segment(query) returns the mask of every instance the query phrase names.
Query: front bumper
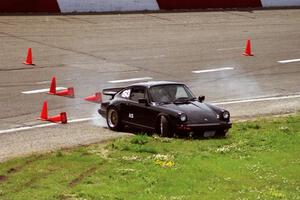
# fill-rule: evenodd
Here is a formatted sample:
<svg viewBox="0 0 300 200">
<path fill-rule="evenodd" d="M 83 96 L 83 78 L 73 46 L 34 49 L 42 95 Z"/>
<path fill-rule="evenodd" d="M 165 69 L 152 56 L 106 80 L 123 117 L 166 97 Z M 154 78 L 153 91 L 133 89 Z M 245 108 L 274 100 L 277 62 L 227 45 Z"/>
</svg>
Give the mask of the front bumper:
<svg viewBox="0 0 300 200">
<path fill-rule="evenodd" d="M 200 132 L 202 133 L 206 131 L 221 131 L 230 129 L 232 127 L 232 123 L 230 122 L 221 122 L 219 123 L 215 123 L 197 124 L 182 124 L 177 126 L 177 131 L 182 132 L 192 132 L 196 133 Z"/>
</svg>

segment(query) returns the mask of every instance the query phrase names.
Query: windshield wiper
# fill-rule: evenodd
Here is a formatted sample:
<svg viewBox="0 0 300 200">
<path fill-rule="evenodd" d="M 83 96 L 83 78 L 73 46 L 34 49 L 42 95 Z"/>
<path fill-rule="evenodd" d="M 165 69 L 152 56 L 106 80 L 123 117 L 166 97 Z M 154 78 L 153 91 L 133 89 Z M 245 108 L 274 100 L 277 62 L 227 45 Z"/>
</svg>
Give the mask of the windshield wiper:
<svg viewBox="0 0 300 200">
<path fill-rule="evenodd" d="M 191 98 L 185 97 L 181 97 L 176 99 L 172 102 L 175 104 L 178 103 L 187 103 L 191 101 L 193 101 L 197 98 L 193 97 Z"/>
<path fill-rule="evenodd" d="M 194 97 L 189 98 L 189 101 L 194 101 L 198 98 Z"/>
</svg>

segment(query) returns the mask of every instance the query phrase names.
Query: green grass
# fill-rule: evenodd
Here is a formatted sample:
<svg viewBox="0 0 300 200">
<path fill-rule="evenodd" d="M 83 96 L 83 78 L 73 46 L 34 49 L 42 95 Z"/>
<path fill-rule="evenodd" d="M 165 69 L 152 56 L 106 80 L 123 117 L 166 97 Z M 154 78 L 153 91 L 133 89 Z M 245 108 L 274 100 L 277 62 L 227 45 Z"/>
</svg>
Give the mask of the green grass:
<svg viewBox="0 0 300 200">
<path fill-rule="evenodd" d="M 63 200 L 88 199 L 163 199 L 177 200 L 182 199 L 215 199 L 300 199 L 300 114 L 283 118 L 265 119 L 249 122 L 235 123 L 227 139 L 189 140 L 160 138 L 141 135 L 118 139 L 106 144 L 99 144 L 67 150 L 62 150 L 48 154 L 36 155 L 25 158 L 19 158 L 0 164 L 0 200 L 37 199 L 59 199 Z"/>
</svg>

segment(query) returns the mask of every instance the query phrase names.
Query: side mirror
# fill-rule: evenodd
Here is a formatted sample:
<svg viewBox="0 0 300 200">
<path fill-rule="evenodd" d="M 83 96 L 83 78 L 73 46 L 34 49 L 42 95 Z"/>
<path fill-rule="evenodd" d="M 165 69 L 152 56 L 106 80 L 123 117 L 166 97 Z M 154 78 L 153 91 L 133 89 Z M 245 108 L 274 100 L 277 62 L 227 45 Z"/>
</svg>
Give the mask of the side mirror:
<svg viewBox="0 0 300 200">
<path fill-rule="evenodd" d="M 140 104 L 144 104 L 147 105 L 148 103 L 147 99 L 141 98 L 142 99 L 138 99 L 138 103 Z"/>
<path fill-rule="evenodd" d="M 198 99 L 198 101 L 202 103 L 205 99 L 205 96 L 199 96 Z"/>
</svg>

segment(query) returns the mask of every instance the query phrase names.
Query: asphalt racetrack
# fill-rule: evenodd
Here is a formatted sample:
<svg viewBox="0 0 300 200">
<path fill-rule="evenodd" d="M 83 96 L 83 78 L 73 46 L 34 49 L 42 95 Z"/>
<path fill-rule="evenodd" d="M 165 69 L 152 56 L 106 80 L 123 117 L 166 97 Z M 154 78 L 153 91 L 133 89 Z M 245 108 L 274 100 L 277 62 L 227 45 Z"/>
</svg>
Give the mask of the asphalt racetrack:
<svg viewBox="0 0 300 200">
<path fill-rule="evenodd" d="M 0 161 L 14 156 L 76 145 L 98 142 L 124 134 L 110 131 L 102 126 L 106 124 L 97 114 L 98 104 L 86 102 L 83 98 L 107 87 L 127 86 L 137 80 L 172 80 L 186 83 L 196 95 L 206 95 L 206 102 L 212 102 L 231 111 L 233 120 L 251 117 L 292 113 L 300 110 L 300 9 L 284 10 L 222 11 L 173 13 L 153 13 L 90 15 L 12 16 L 0 16 Z M 47 100 L 50 116 L 66 110 L 71 123 L 65 125 L 52 125 L 38 120 L 44 100 Z M 48 95 L 44 92 L 40 93 L 35 91 L 49 88 L 52 76 L 56 76 L 58 86 L 75 88 L 75 99 Z M 35 66 L 22 65 L 29 47 L 33 49 L 33 59 Z M 242 56 L 247 38 L 251 38 L 253 57 Z M 21 93 L 27 91 L 31 94 Z"/>
</svg>

